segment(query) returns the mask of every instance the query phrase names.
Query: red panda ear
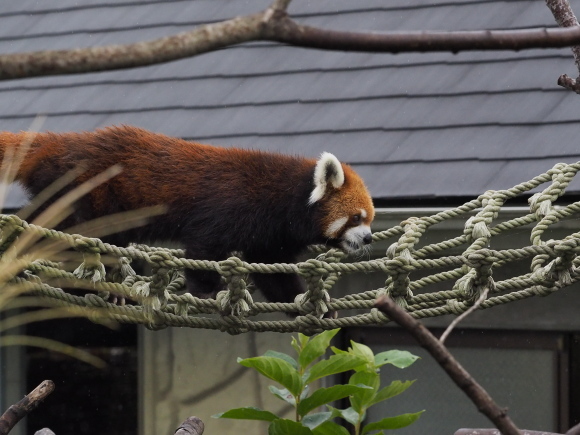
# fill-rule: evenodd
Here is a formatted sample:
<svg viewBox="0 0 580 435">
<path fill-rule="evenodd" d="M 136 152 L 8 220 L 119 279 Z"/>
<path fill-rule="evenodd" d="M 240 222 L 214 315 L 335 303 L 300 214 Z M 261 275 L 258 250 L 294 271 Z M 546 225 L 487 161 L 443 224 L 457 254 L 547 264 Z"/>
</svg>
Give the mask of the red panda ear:
<svg viewBox="0 0 580 435">
<path fill-rule="evenodd" d="M 319 159 L 316 164 L 314 172 L 314 188 L 309 199 L 309 204 L 313 204 L 322 199 L 329 183 L 335 188 L 340 188 L 344 183 L 345 176 L 342 166 L 338 159 L 333 154 L 326 152 L 324 152 Z"/>
</svg>

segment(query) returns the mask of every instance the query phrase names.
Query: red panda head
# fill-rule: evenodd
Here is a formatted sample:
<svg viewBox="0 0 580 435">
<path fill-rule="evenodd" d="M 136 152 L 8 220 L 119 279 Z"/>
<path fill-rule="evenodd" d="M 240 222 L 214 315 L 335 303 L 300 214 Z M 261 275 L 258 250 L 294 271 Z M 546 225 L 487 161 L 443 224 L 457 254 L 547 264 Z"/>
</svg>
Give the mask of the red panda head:
<svg viewBox="0 0 580 435">
<path fill-rule="evenodd" d="M 340 163 L 334 155 L 324 152 L 316 163 L 314 174 L 314 188 L 310 195 L 309 204 L 319 203 L 322 214 L 319 224 L 325 239 L 348 252 L 353 252 L 372 242 L 372 235 L 370 226 L 375 214 L 371 197 L 363 181 L 351 167 Z"/>
</svg>

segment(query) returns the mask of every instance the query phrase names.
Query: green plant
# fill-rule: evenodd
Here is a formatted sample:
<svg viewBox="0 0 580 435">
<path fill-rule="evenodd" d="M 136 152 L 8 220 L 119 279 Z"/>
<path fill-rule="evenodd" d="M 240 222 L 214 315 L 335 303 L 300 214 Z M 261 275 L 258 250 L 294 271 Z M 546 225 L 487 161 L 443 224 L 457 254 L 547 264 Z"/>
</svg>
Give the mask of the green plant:
<svg viewBox="0 0 580 435">
<path fill-rule="evenodd" d="M 237 408 L 212 416 L 216 418 L 259 420 L 270 422 L 268 434 L 273 435 L 328 435 L 332 434 L 349 435 L 348 429 L 331 420 L 340 417 L 352 424 L 356 435 L 362 435 L 375 431 L 381 431 L 405 427 L 417 420 L 423 411 L 385 418 L 379 421 L 362 425 L 368 408 L 403 392 L 412 385 L 414 381 L 394 381 L 388 386 L 380 388 L 379 368 L 386 364 L 391 364 L 399 368 L 406 368 L 419 358 L 406 351 L 393 350 L 379 353 L 375 355 L 369 347 L 352 341 L 350 348 L 346 351 L 331 347 L 334 354 L 325 359 L 317 360 L 327 352 L 331 340 L 340 329 L 334 329 L 310 338 L 302 334 L 292 338 L 292 346 L 297 354 L 297 359 L 280 352 L 268 351 L 263 356 L 237 360 L 241 365 L 252 368 L 268 378 L 279 383 L 283 388 L 272 386 L 268 387 L 272 394 L 293 406 L 295 410 L 295 420 L 283 419 L 268 411 L 252 407 Z M 347 384 L 339 384 L 324 388 L 315 389 L 311 388 L 313 382 L 322 378 L 354 370 Z M 334 408 L 328 404 L 349 397 L 350 407 L 343 409 Z M 313 412 L 323 405 L 327 406 L 325 411 Z"/>
</svg>

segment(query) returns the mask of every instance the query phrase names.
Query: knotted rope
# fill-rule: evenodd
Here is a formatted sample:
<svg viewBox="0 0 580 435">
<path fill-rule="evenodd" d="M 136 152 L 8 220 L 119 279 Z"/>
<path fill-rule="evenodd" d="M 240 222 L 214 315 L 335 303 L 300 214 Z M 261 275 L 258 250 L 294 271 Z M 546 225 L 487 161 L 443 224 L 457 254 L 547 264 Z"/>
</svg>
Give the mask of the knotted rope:
<svg viewBox="0 0 580 435">
<path fill-rule="evenodd" d="M 345 253 L 335 250 L 323 251 L 321 247 L 312 248 L 317 257 L 295 264 L 272 264 L 248 263 L 237 257 L 219 261 L 185 259 L 184 251 L 139 245 L 120 247 L 104 243 L 100 240 L 43 228 L 22 220 L 14 215 L 0 215 L 0 261 L 14 261 L 12 251 L 24 235 L 30 233 L 41 239 L 50 239 L 81 253 L 83 260 L 72 272 L 61 263 L 29 255 L 16 256 L 23 264 L 20 273 L 10 278 L 10 282 L 20 284 L 26 291 L 50 300 L 57 305 L 100 309 L 98 314 L 120 322 L 142 324 L 153 330 L 172 326 L 215 329 L 235 334 L 251 331 L 302 332 L 308 334 L 340 327 L 386 324 L 390 320 L 372 306 L 377 296 L 387 294 L 417 319 L 465 312 L 483 295 L 487 295 L 480 309 L 537 296 L 546 296 L 579 280 L 580 232 L 574 232 L 559 240 L 544 240 L 545 233 L 555 224 L 580 213 L 580 202 L 558 206 L 553 204 L 559 199 L 580 168 L 579 163 L 557 165 L 547 172 L 507 190 L 488 191 L 466 204 L 425 217 L 410 217 L 398 225 L 373 235 L 374 241 L 393 241 L 384 257 L 373 260 L 345 262 Z M 291 303 L 254 302 L 248 277 L 252 273 L 298 273 L 307 282 L 307 291 Z M 185 291 L 184 269 L 216 270 L 226 284 L 216 299 L 198 299 Z M 379 273 L 387 278 L 383 287 L 342 297 L 332 296 L 333 288 L 341 277 L 352 273 Z M 451 219 L 465 219 L 464 232 L 451 239 L 418 247 L 433 226 Z M 506 201 L 531 191 L 546 183 L 547 187 L 531 196 L 529 214 L 496 223 Z M 511 231 L 522 231 L 525 226 L 532 226 L 529 247 L 500 250 L 491 249 L 493 238 Z M 492 271 L 509 263 L 528 259 L 530 272 L 495 282 Z M 105 300 L 110 293 L 137 301 L 134 305 L 119 306 Z M 136 261 L 148 264 L 151 274 L 139 276 L 130 265 Z M 284 315 L 273 321 L 267 313 L 299 313 L 294 319 Z M 429 291 L 431 286 L 449 281 L 449 290 Z M 414 272 L 440 270 L 413 280 Z M 323 317 L 330 311 L 337 311 L 339 318 Z M 72 288 L 90 290 L 84 297 Z M 117 265 L 105 269 L 104 258 Z M 459 250 L 460 254 L 447 256 L 443 253 Z M 339 315 L 349 309 L 349 315 Z"/>
</svg>

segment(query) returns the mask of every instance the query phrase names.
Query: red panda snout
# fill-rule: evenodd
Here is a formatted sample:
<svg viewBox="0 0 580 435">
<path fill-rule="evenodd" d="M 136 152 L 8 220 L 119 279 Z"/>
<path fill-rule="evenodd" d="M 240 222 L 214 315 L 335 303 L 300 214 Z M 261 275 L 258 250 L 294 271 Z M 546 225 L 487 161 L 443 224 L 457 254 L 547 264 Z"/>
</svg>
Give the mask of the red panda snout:
<svg viewBox="0 0 580 435">
<path fill-rule="evenodd" d="M 367 225 L 359 225 L 359 226 L 350 228 L 346 230 L 341 238 L 340 244 L 343 249 L 348 252 L 355 252 L 368 245 L 372 242 L 372 235 L 370 227 Z"/>
</svg>

